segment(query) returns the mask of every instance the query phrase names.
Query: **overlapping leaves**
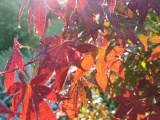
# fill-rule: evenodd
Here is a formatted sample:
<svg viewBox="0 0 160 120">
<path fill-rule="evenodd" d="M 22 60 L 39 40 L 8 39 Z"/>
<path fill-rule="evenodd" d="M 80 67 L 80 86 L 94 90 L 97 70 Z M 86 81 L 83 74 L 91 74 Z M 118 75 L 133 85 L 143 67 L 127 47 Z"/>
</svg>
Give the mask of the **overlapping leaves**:
<svg viewBox="0 0 160 120">
<path fill-rule="evenodd" d="M 131 91 L 126 89 L 122 89 L 122 95 L 118 96 L 115 97 L 114 100 L 116 102 L 122 105 L 117 109 L 117 110 L 115 114 L 115 117 L 118 118 L 123 118 L 125 115 L 127 118 L 127 120 L 137 120 L 137 118 L 141 118 L 141 119 L 145 117 L 145 112 L 147 108 L 147 104 L 146 101 L 140 100 L 139 95 L 139 93 Z"/>
<path fill-rule="evenodd" d="M 48 78 L 43 80 L 42 84 L 46 82 L 47 79 L 51 77 L 52 74 L 55 70 L 56 75 L 55 80 L 56 78 L 56 87 L 59 92 L 61 90 L 64 83 L 65 79 L 66 78 L 70 63 L 76 66 L 81 69 L 83 69 L 81 66 L 81 59 L 78 53 L 75 48 L 76 46 L 76 42 L 69 40 L 70 41 L 65 41 L 62 39 L 57 35 L 53 36 L 55 37 L 46 37 L 42 39 L 42 45 L 43 49 L 34 57 L 34 60 L 41 60 L 43 57 L 43 59 L 40 64 L 38 70 L 38 74 L 41 74 L 48 73 Z"/>
<path fill-rule="evenodd" d="M 91 89 L 90 91 L 89 87 L 94 86 L 94 85 L 90 83 L 83 79 L 80 80 L 72 84 L 69 90 L 68 95 L 68 97 L 71 99 L 64 101 L 64 102 L 62 106 L 62 109 L 66 112 L 68 116 L 72 119 L 76 116 L 77 116 L 78 113 L 80 108 L 84 105 L 85 106 L 87 106 L 87 102 L 88 100 L 92 101 Z"/>
<path fill-rule="evenodd" d="M 22 105 L 22 107 L 20 111 L 20 119 L 23 120 L 27 120 L 46 119 L 51 119 L 55 120 L 56 118 L 55 114 L 53 112 L 49 106 L 44 100 L 44 98 L 50 100 L 51 102 L 56 101 L 62 100 L 58 93 L 54 92 L 53 90 L 48 87 L 39 84 L 41 81 L 42 80 L 48 76 L 46 74 L 35 76 L 37 77 L 32 78 L 28 84 L 26 82 L 24 76 L 21 72 L 19 72 L 19 76 L 20 82 L 14 82 L 12 86 L 10 88 L 8 92 L 9 95 L 14 95 L 12 102 L 11 110 L 19 112 L 18 110 L 19 110 L 20 105 Z M 45 112 L 46 114 L 43 113 Z M 16 93 L 18 94 L 15 94 Z"/>
<path fill-rule="evenodd" d="M 34 27 L 35 25 L 36 29 L 41 36 L 44 37 L 48 24 L 48 20 L 50 20 L 47 18 L 51 17 L 48 15 L 50 15 L 50 11 L 52 11 L 56 14 L 63 20 L 64 20 L 61 9 L 60 4 L 58 0 L 23 0 L 19 13 L 19 23 L 20 25 L 20 20 L 24 9 L 28 1 L 29 1 L 28 12 L 28 31 L 30 31 L 30 23 L 33 17 Z"/>
</svg>

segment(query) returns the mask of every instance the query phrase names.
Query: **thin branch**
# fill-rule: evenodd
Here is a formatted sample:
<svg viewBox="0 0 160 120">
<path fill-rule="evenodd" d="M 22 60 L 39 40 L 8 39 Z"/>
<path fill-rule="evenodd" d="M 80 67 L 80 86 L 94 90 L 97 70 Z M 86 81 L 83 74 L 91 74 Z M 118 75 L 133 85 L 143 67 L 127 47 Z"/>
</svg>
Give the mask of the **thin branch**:
<svg viewBox="0 0 160 120">
<path fill-rule="evenodd" d="M 16 68 L 6 71 L 0 72 L 0 76 L 4 75 L 2 74 L 10 73 L 14 71 L 19 69 L 17 66 Z M 30 61 L 28 62 L 23 66 L 26 66 L 36 61 Z"/>
<path fill-rule="evenodd" d="M 21 48 L 25 48 L 37 51 L 38 53 L 39 51 L 39 50 L 35 48 L 28 46 L 21 45 Z"/>
</svg>

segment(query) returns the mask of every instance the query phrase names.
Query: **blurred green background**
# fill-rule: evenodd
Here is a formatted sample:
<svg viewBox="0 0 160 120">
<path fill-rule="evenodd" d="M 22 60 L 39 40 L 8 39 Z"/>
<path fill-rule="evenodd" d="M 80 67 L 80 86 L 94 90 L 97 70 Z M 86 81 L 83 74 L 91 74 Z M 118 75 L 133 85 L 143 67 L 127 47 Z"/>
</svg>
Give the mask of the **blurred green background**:
<svg viewBox="0 0 160 120">
<path fill-rule="evenodd" d="M 27 16 L 27 12 L 28 6 L 26 6 L 21 19 L 21 28 L 18 28 L 18 17 L 19 11 L 22 1 L 23 0 L 0 0 L 0 61 L 1 59 L 0 66 L 0 71 L 3 71 L 5 66 L 6 62 L 10 56 L 12 48 L 14 38 L 17 36 L 18 36 L 18 41 L 23 45 L 25 45 L 38 48 L 39 46 L 39 42 L 40 36 L 37 34 L 35 34 L 35 29 L 34 31 L 32 23 L 31 25 L 31 33 L 28 33 Z M 55 33 L 59 34 L 62 30 L 62 28 L 64 25 L 64 23 L 60 20 L 59 20 L 57 16 L 53 14 L 53 18 L 54 26 L 52 23 L 49 27 L 46 33 L 46 36 L 53 35 Z M 21 51 L 25 61 L 29 60 L 35 53 L 34 52 L 30 50 L 22 49 Z"/>
</svg>

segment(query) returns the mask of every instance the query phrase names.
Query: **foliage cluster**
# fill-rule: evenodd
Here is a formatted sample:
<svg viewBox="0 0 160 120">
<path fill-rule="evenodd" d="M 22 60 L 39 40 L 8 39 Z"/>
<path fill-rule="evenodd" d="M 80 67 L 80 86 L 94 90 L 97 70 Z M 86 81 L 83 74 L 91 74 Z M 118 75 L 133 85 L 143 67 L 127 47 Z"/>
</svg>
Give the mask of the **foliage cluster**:
<svg viewBox="0 0 160 120">
<path fill-rule="evenodd" d="M 87 109 L 91 111 L 94 107 L 101 115 L 102 119 L 120 119 L 135 120 L 139 119 L 144 120 L 159 120 L 160 116 L 160 71 L 159 67 L 160 49 L 160 0 L 67 0 L 65 4 L 59 4 L 63 1 L 55 0 L 23 0 L 19 13 L 19 25 L 24 8 L 28 5 L 28 16 L 27 20 L 28 24 L 28 31 L 30 31 L 30 24 L 33 19 L 33 24 L 37 32 L 41 37 L 39 50 L 26 46 L 22 45 L 18 42 L 18 38 L 15 38 L 14 41 L 12 53 L 6 65 L 5 71 L 1 72 L 0 75 L 5 74 L 4 85 L 8 96 L 12 96 L 11 107 L 7 108 L 0 104 L 0 113 L 8 113 L 11 120 L 17 114 L 21 120 L 57 120 L 56 116 L 49 106 L 52 102 L 59 102 L 58 109 L 65 112 L 71 120 L 80 117 L 88 117 L 88 119 L 100 119 L 99 117 L 96 118 L 95 114 L 88 116 L 85 114 Z M 106 105 L 101 106 L 100 110 L 92 101 L 93 90 L 99 93 L 99 89 L 106 95 L 107 99 L 115 102 L 120 105 L 114 114 L 104 111 L 107 109 Z M 58 35 L 48 36 L 45 35 L 50 21 L 54 22 L 52 19 L 52 12 L 58 15 L 61 20 L 64 21 L 65 25 L 62 32 Z M 25 63 L 24 63 L 19 49 L 24 49 L 28 48 L 37 52 L 37 53 L 32 59 Z M 33 73 L 31 77 L 24 66 L 30 65 L 30 64 L 34 65 Z"/>
</svg>

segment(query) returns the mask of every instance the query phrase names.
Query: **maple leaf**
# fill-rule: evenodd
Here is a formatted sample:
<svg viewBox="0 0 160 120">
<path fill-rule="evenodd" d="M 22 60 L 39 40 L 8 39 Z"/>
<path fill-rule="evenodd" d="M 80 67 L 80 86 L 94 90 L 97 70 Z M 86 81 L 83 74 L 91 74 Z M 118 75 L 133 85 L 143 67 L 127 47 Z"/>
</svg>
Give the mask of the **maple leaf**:
<svg viewBox="0 0 160 120">
<path fill-rule="evenodd" d="M 75 50 L 76 42 L 71 40 L 66 41 L 59 39 L 61 38 L 57 35 L 53 36 L 55 37 L 46 37 L 42 39 L 42 44 L 43 48 L 34 58 L 34 60 L 40 60 L 43 58 L 44 58 L 40 65 L 38 69 L 38 74 L 41 74 L 48 73 L 48 77 L 45 79 L 44 79 L 43 83 L 47 81 L 51 76 L 54 71 L 55 71 L 56 75 L 56 86 L 58 91 L 60 91 L 62 88 L 64 82 L 67 75 L 67 74 L 69 67 L 69 63 L 70 63 L 81 69 L 83 69 L 81 65 L 81 61 L 78 52 Z"/>
<path fill-rule="evenodd" d="M 73 83 L 69 89 L 68 96 L 70 98 L 69 100 L 65 100 L 62 105 L 62 110 L 64 110 L 67 114 L 69 117 L 69 118 L 73 119 L 78 113 L 80 108 L 83 106 L 81 105 L 87 106 L 87 99 L 91 100 L 90 96 L 91 92 L 87 92 L 87 88 L 90 91 L 89 87 L 94 86 L 96 86 L 92 84 L 83 79 L 82 79 L 80 80 L 79 80 Z"/>
<path fill-rule="evenodd" d="M 147 62 L 152 62 L 150 61 L 156 60 L 160 58 L 160 46 L 157 46 L 154 50 L 151 55 L 147 60 Z"/>
<path fill-rule="evenodd" d="M 19 11 L 19 26 L 20 24 L 20 20 L 24 9 L 28 1 L 29 1 L 28 12 L 28 30 L 30 33 L 30 22 L 33 17 L 33 19 L 34 25 L 36 29 L 41 36 L 42 37 L 44 37 L 44 35 L 46 31 L 46 29 L 48 25 L 45 25 L 48 23 L 47 14 L 47 9 L 49 9 L 59 16 L 62 20 L 64 20 L 61 9 L 60 5 L 58 0 L 23 0 L 21 7 Z"/>
<path fill-rule="evenodd" d="M 5 68 L 5 71 L 8 71 L 14 69 L 18 67 L 20 69 L 25 71 L 24 65 L 21 54 L 20 53 L 19 49 L 21 46 L 17 40 L 19 39 L 17 38 L 15 38 L 14 41 L 13 49 L 10 57 Z M 9 73 L 7 73 L 4 79 L 4 85 L 7 92 L 9 88 L 13 83 L 14 81 L 13 77 L 14 78 L 15 76 L 15 71 Z"/>
<path fill-rule="evenodd" d="M 141 120 L 159 120 L 160 118 L 160 107 L 157 105 L 153 104 L 149 106 L 151 108 L 149 109 L 155 112 L 154 114 L 150 114 L 143 119 Z"/>
<path fill-rule="evenodd" d="M 77 6 L 77 10 L 80 16 L 82 21 L 88 32 L 89 33 L 90 33 L 92 28 L 93 22 L 93 14 L 99 14 L 103 16 L 104 14 L 103 10 L 101 6 L 101 2 L 102 2 L 104 1 L 94 0 L 78 0 L 72 1 L 74 0 L 68 0 L 66 4 L 66 12 L 65 10 L 67 22 L 68 24 L 70 17 L 73 10 L 74 8 L 75 10 Z"/>
<path fill-rule="evenodd" d="M 0 114 L 8 114 L 12 117 L 15 117 L 13 116 L 17 113 L 15 113 L 6 107 L 4 105 L 0 104 Z"/>
<path fill-rule="evenodd" d="M 93 45 L 85 43 L 81 43 L 83 44 L 80 44 L 76 46 L 76 50 L 82 53 L 86 53 L 96 51 L 97 47 Z"/>
<path fill-rule="evenodd" d="M 50 88 L 40 84 L 36 82 L 48 76 L 45 74 L 36 76 L 31 79 L 28 84 L 25 81 L 24 75 L 20 72 L 19 73 L 19 78 L 21 82 L 13 84 L 10 88 L 10 94 L 14 92 L 16 93 L 12 100 L 12 103 L 11 110 L 16 111 L 17 111 L 20 104 L 22 104 L 22 107 L 20 113 L 20 119 L 23 120 L 30 120 L 43 119 L 56 120 L 56 116 L 55 115 L 49 106 L 44 100 L 43 98 L 52 101 L 50 102 L 62 100 L 64 98 L 61 98 L 59 94 L 55 92 Z M 18 86 L 20 83 L 22 87 L 21 86 L 18 90 L 15 86 Z M 45 112 L 46 114 L 43 113 Z"/>
<path fill-rule="evenodd" d="M 82 43 L 84 44 L 77 45 L 76 48 L 77 50 L 83 53 L 89 53 L 89 54 L 84 55 L 82 60 L 81 65 L 83 69 L 78 68 L 76 71 L 75 75 L 73 76 L 73 80 L 76 81 L 83 77 L 84 75 L 88 73 L 93 66 L 94 64 L 95 59 L 97 55 L 98 48 L 97 47 L 90 44 Z"/>
<path fill-rule="evenodd" d="M 124 79 L 125 79 L 123 66 L 121 62 L 120 61 L 116 56 L 119 56 L 123 54 L 124 53 L 124 49 L 118 46 L 109 46 L 106 51 L 106 62 L 107 66 L 110 70 L 115 71 L 116 75 L 122 77 Z"/>
<path fill-rule="evenodd" d="M 114 98 L 112 99 L 116 102 L 122 105 L 117 109 L 117 110 L 115 114 L 115 117 L 118 118 L 124 118 L 122 117 L 126 116 L 127 120 L 137 120 L 137 116 L 139 118 L 144 118 L 145 116 L 145 112 L 147 107 L 147 103 L 144 101 L 139 99 L 139 95 L 138 92 L 135 92 L 134 94 L 134 92 L 124 88 L 122 88 L 122 95 L 117 96 Z"/>
<path fill-rule="evenodd" d="M 105 61 L 105 57 L 106 49 L 104 48 L 100 48 L 102 49 L 99 49 L 97 58 L 96 65 L 97 70 L 96 77 L 97 82 L 104 92 L 106 92 L 106 88 L 108 83 L 108 77 L 106 76 L 107 70 L 106 62 Z"/>
</svg>

